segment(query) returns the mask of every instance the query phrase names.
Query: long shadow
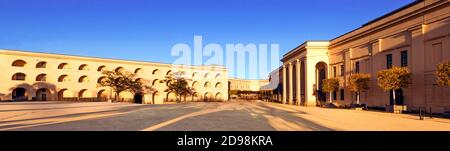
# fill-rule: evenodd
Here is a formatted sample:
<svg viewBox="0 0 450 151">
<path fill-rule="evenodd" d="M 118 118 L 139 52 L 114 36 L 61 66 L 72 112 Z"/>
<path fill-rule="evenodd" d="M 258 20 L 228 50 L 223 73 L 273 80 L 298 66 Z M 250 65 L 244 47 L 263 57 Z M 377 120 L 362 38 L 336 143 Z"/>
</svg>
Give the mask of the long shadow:
<svg viewBox="0 0 450 151">
<path fill-rule="evenodd" d="M 126 112 L 130 111 L 137 110 L 145 108 L 154 108 L 159 106 L 143 105 L 141 106 L 133 106 L 123 107 L 116 109 L 101 111 L 90 112 L 80 113 L 71 114 L 54 116 L 45 117 L 37 118 L 24 119 L 20 120 L 1 121 L 0 120 L 0 124 L 15 122 L 17 122 L 33 120 L 52 119 L 53 118 L 64 118 L 75 117 L 79 116 L 96 114 L 105 113 L 114 113 L 118 112 L 118 113 L 122 112 Z"/>
<path fill-rule="evenodd" d="M 151 105 L 149 106 L 128 107 L 114 111 L 122 112 L 133 111 L 128 113 L 119 115 L 97 118 L 88 119 L 68 122 L 38 126 L 26 128 L 14 129 L 15 132 L 16 130 L 23 131 L 36 131 L 34 130 L 45 131 L 65 130 L 74 131 L 136 131 L 141 130 L 146 128 L 150 125 L 155 125 L 160 123 L 177 117 L 186 114 L 187 114 L 201 110 L 198 108 L 186 108 L 182 110 L 178 108 L 169 108 L 171 109 L 163 108 L 166 106 L 155 106 Z M 97 112 L 92 114 L 98 114 Z M 139 110 L 144 109 L 146 110 Z"/>
<path fill-rule="evenodd" d="M 67 109 L 82 108 L 100 107 L 112 106 L 116 106 L 114 105 L 102 105 L 100 106 L 96 105 L 94 106 L 84 106 L 68 107 L 61 107 L 45 108 L 40 108 L 28 109 L 24 109 L 8 110 L 0 110 L 0 112 L 5 112 L 20 111 L 27 111 L 42 110 L 50 110 L 63 109 Z"/>
<path fill-rule="evenodd" d="M 296 124 L 302 127 L 303 127 L 316 131 L 334 131 L 334 129 L 332 129 L 317 123 L 301 117 L 293 115 L 294 114 L 308 114 L 304 112 L 303 113 L 299 112 L 292 112 L 276 109 L 269 106 L 266 105 L 268 104 L 263 104 L 264 107 L 270 111 L 266 113 L 268 114 L 268 115 L 280 118 L 286 121 L 295 123 Z"/>
</svg>

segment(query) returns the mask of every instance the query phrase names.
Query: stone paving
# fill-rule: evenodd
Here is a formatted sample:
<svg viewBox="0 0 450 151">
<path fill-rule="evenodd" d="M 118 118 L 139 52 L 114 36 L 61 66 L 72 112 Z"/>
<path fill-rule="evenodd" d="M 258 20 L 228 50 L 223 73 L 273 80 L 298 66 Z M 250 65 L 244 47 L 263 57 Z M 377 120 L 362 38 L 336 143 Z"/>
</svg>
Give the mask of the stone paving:
<svg viewBox="0 0 450 151">
<path fill-rule="evenodd" d="M 420 120 L 416 115 L 396 114 L 368 111 L 361 111 L 342 109 L 332 109 L 312 107 L 303 107 L 255 101 L 230 101 L 225 103 L 209 102 L 198 102 L 174 104 L 152 105 L 146 105 L 122 103 L 92 102 L 77 103 L 73 102 L 20 102 L 0 103 L 0 130 L 25 131 L 54 131 L 58 130 L 69 131 L 337 131 L 363 131 L 367 130 L 374 131 L 416 131 L 420 130 L 431 131 L 450 131 L 450 120 L 439 118 Z"/>
</svg>

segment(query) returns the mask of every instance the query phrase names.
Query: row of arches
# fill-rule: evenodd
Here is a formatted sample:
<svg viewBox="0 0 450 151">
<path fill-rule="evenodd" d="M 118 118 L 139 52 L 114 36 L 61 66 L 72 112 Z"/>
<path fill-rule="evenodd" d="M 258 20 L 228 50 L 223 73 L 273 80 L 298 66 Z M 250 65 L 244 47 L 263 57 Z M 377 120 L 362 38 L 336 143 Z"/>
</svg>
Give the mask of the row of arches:
<svg viewBox="0 0 450 151">
<path fill-rule="evenodd" d="M 11 79 L 15 81 L 25 81 L 26 79 L 26 74 L 18 72 L 20 73 L 14 73 Z M 40 82 L 46 82 L 47 80 L 47 74 L 39 74 L 38 76 L 37 74 L 35 81 Z M 67 75 L 63 75 L 59 76 L 57 81 L 60 82 L 70 82 L 71 80 L 71 78 Z M 88 83 L 89 81 L 89 79 L 87 75 L 84 75 L 79 78 L 78 77 L 78 82 L 81 83 Z"/>
<path fill-rule="evenodd" d="M 87 89 L 83 89 L 75 93 L 67 89 L 62 89 L 56 92 L 52 92 L 49 88 L 40 88 L 35 91 L 35 94 L 32 100 L 41 101 L 55 100 L 54 93 L 56 93 L 56 99 L 59 101 L 72 101 L 76 100 L 99 101 L 107 101 L 111 97 L 111 93 L 107 90 L 103 89 L 93 93 Z M 224 99 L 223 94 L 219 92 L 214 94 L 210 92 L 207 92 L 202 95 L 199 93 L 195 93 L 190 96 L 182 97 L 182 101 L 216 101 Z M 12 99 L 17 101 L 28 100 L 31 95 L 29 91 L 25 88 L 21 87 L 18 87 L 12 90 Z M 151 95 L 151 99 L 149 103 L 154 103 L 158 101 L 158 99 L 162 99 L 166 102 L 172 102 L 176 101 L 177 97 L 176 97 L 175 93 L 166 92 L 164 98 L 160 98 L 162 97 L 160 92 L 155 92 Z M 135 103 L 144 103 L 144 96 L 141 94 L 134 94 L 133 99 Z"/>
<path fill-rule="evenodd" d="M 11 66 L 16 67 L 25 67 L 27 64 L 27 62 L 23 60 L 19 59 L 12 62 Z M 60 63 L 57 67 L 57 69 L 72 69 L 72 68 L 68 63 L 62 62 L 64 63 Z M 83 71 L 89 71 L 91 70 L 90 66 L 86 64 L 83 64 L 78 67 L 78 70 Z M 47 66 L 47 62 L 43 61 L 41 61 L 36 64 L 36 68 L 46 68 Z M 136 68 L 134 71 L 135 74 L 141 74 L 145 71 L 141 68 Z M 102 65 L 97 68 L 97 71 L 101 72 L 106 70 L 106 66 L 104 65 Z M 199 72 L 195 72 L 190 75 L 194 78 L 201 78 L 200 75 L 200 73 Z M 152 72 L 153 75 L 160 74 L 161 74 L 161 70 L 159 69 L 154 69 Z M 114 69 L 115 72 L 124 71 L 126 70 L 122 67 L 118 67 Z M 210 73 L 205 73 L 203 77 L 202 78 L 210 78 L 212 77 Z M 215 75 L 215 78 L 221 78 L 222 75 L 219 73 Z M 165 75 L 168 75 L 172 73 L 172 70 L 170 70 L 166 72 Z"/>
<path fill-rule="evenodd" d="M 12 76 L 12 80 L 19 81 L 25 81 L 26 79 L 26 74 L 22 73 L 16 73 Z M 63 75 L 59 76 L 57 81 L 60 82 L 71 82 L 71 80 L 70 76 L 66 75 Z M 36 78 L 35 82 L 36 81 L 41 82 L 46 82 L 47 80 L 47 74 L 39 74 Z M 78 79 L 78 83 L 88 83 L 91 81 L 90 80 L 87 75 L 84 75 L 79 78 Z M 212 86 L 211 82 L 208 81 L 203 84 L 203 87 L 207 88 L 211 88 Z M 198 81 L 194 81 L 192 84 L 192 87 L 195 88 L 199 88 L 199 84 L 200 85 Z M 159 82 L 160 84 L 160 80 L 158 79 L 154 79 L 152 83 L 153 86 L 158 85 Z M 221 82 L 217 82 L 214 87 L 217 88 L 222 88 L 223 86 Z M 102 77 L 98 78 L 97 83 L 101 83 L 102 81 L 106 79 L 103 75 Z M 142 79 L 138 77 L 137 81 Z M 170 81 L 166 83 L 168 84 L 167 85 L 171 82 Z"/>
</svg>

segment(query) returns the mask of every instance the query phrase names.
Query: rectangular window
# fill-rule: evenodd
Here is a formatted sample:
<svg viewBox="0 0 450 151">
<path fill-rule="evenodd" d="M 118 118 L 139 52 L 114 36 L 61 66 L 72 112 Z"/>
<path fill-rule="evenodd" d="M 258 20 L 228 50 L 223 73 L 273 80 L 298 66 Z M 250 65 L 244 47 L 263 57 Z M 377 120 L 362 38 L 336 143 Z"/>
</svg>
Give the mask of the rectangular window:
<svg viewBox="0 0 450 151">
<path fill-rule="evenodd" d="M 392 54 L 388 54 L 387 56 L 386 54 L 386 65 L 387 69 L 393 68 L 392 67 Z"/>
<path fill-rule="evenodd" d="M 335 70 L 337 70 L 335 65 L 333 68 L 333 77 L 337 77 L 337 71 Z"/>
<path fill-rule="evenodd" d="M 333 94 L 333 100 L 337 100 L 337 92 L 335 91 L 334 90 L 332 96 Z"/>
<path fill-rule="evenodd" d="M 340 100 L 344 100 L 344 89 L 341 89 L 340 92 Z"/>
<path fill-rule="evenodd" d="M 360 62 L 358 61 L 356 62 L 355 63 L 355 73 L 360 73 Z"/>
<path fill-rule="evenodd" d="M 401 51 L 401 66 L 404 67 L 408 66 L 408 54 L 406 49 L 405 51 Z"/>
<path fill-rule="evenodd" d="M 340 68 L 341 72 L 340 73 L 341 76 L 344 76 L 344 71 L 345 73 L 344 66 L 345 65 L 341 65 Z"/>
</svg>

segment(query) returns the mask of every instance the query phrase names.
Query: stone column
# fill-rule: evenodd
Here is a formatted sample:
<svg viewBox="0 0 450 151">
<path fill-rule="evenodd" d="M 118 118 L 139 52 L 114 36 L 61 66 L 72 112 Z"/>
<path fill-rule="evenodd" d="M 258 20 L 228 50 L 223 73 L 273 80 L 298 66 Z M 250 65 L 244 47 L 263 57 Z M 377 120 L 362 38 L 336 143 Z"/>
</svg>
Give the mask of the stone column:
<svg viewBox="0 0 450 151">
<path fill-rule="evenodd" d="M 284 65 L 283 64 L 282 73 L 283 71 L 282 76 L 282 83 L 283 87 L 282 94 L 282 103 L 285 104 L 287 100 L 287 87 L 286 83 L 287 84 L 286 80 L 287 80 L 286 70 L 286 66 Z"/>
<path fill-rule="evenodd" d="M 301 103 L 301 74 L 300 70 L 301 72 L 301 66 L 300 68 L 301 62 L 299 59 L 297 59 L 296 64 L 296 90 L 297 98 L 296 96 L 297 100 L 297 105 L 300 105 Z"/>
<path fill-rule="evenodd" d="M 294 85 L 293 80 L 293 67 L 292 63 L 289 63 L 289 101 L 288 99 L 289 103 L 289 104 L 293 104 L 293 83 Z"/>
</svg>

